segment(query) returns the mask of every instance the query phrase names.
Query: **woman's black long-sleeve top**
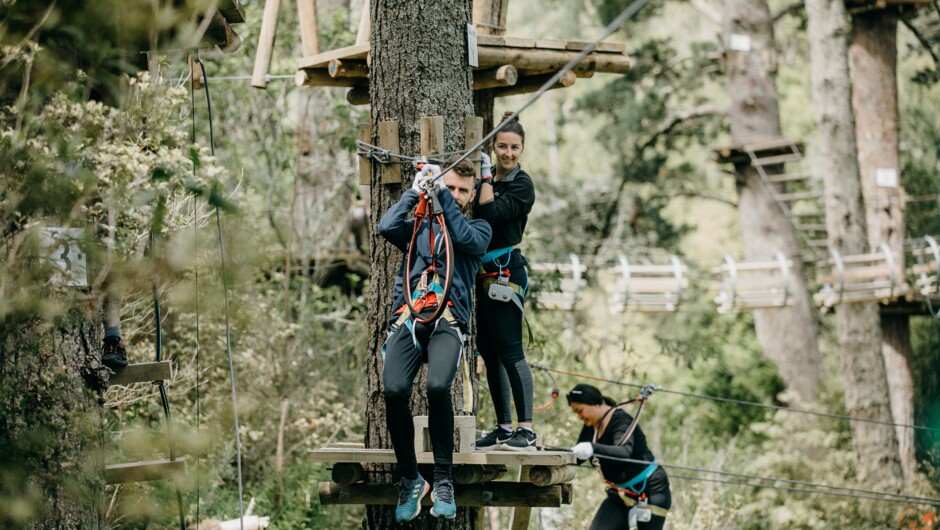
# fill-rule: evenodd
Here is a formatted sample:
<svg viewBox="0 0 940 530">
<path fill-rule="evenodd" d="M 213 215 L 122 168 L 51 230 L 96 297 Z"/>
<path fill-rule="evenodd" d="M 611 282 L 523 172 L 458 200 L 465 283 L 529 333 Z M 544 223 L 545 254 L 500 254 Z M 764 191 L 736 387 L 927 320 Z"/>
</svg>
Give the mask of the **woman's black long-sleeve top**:
<svg viewBox="0 0 940 530">
<path fill-rule="evenodd" d="M 479 203 L 479 190 L 474 205 L 474 218 L 486 220 L 494 231 L 486 251 L 518 245 L 522 240 L 529 214 L 535 201 L 535 189 L 531 177 L 518 165 L 501 180 L 493 182 L 494 200 L 484 203 Z M 499 260 L 506 268 L 514 269 L 526 265 L 520 249 L 515 249 L 507 265 L 504 258 Z M 492 262 L 483 264 L 487 271 L 498 270 L 497 266 Z"/>
<path fill-rule="evenodd" d="M 616 445 L 629 429 L 633 421 L 632 416 L 621 409 L 615 409 L 604 432 L 592 446 L 595 455 L 607 456 L 652 462 L 654 457 L 647 444 L 645 435 L 638 425 L 629 439 L 622 445 Z M 649 464 L 623 462 L 599 457 L 600 466 L 605 479 L 619 485 L 629 481 L 644 471 Z M 648 494 L 666 491 L 669 487 L 667 475 L 663 467 L 659 466 L 649 478 L 644 491 Z M 594 428 L 584 425 L 577 442 L 592 442 L 594 434 Z M 634 487 L 639 490 L 641 483 Z"/>
</svg>

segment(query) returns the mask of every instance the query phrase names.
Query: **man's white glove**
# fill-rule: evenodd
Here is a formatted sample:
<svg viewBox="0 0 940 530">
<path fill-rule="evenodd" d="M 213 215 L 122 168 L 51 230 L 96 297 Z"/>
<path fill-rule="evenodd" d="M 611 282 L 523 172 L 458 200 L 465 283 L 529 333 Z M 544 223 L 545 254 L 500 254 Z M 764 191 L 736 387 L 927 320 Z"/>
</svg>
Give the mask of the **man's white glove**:
<svg viewBox="0 0 940 530">
<path fill-rule="evenodd" d="M 432 177 L 423 173 L 419 171 L 415 174 L 413 182 L 411 189 L 415 191 L 420 195 L 426 191 L 426 187 L 428 182 Z"/>
<path fill-rule="evenodd" d="M 572 447 L 571 450 L 579 460 L 587 460 L 593 456 L 593 446 L 591 442 L 581 442 Z"/>
<path fill-rule="evenodd" d="M 437 165 L 425 163 L 421 170 L 415 174 L 415 176 L 412 187 L 414 190 L 420 194 L 431 189 L 435 183 L 433 179 L 441 173 L 441 168 Z M 439 178 L 437 182 L 438 185 L 443 188 L 443 178 Z"/>
<path fill-rule="evenodd" d="M 482 161 L 481 164 L 481 178 L 484 178 L 488 176 L 492 176 L 491 162 L 490 158 L 485 152 L 481 154 Z"/>
</svg>

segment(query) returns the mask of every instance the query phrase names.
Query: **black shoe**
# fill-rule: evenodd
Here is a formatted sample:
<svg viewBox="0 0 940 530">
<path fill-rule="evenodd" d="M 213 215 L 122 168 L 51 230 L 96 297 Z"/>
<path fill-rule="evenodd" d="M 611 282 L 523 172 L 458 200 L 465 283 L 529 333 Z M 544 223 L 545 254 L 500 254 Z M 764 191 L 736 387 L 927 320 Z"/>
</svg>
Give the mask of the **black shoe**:
<svg viewBox="0 0 940 530">
<path fill-rule="evenodd" d="M 102 363 L 109 368 L 114 369 L 126 367 L 128 364 L 125 347 L 121 338 L 112 336 L 104 338 L 104 343 L 102 359 Z"/>
<path fill-rule="evenodd" d="M 537 451 L 536 444 L 537 436 L 535 432 L 519 426 L 510 439 L 503 444 L 501 450 L 520 451 Z"/>
<path fill-rule="evenodd" d="M 476 450 L 487 451 L 499 449 L 502 445 L 511 439 L 513 435 L 512 431 L 498 426 L 485 436 L 475 442 L 475 446 Z"/>
</svg>

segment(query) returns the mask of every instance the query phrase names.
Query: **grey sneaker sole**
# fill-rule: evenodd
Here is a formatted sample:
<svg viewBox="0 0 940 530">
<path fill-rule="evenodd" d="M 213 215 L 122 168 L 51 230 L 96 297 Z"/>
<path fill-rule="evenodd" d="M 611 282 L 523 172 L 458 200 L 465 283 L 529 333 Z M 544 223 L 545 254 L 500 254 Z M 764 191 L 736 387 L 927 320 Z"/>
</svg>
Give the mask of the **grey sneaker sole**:
<svg viewBox="0 0 940 530">
<path fill-rule="evenodd" d="M 482 447 L 478 447 L 474 446 L 476 451 L 487 452 L 499 450 L 502 449 L 500 448 L 506 444 L 504 443 L 498 443 L 500 444 L 496 444 L 489 446 Z"/>
<path fill-rule="evenodd" d="M 534 445 L 523 447 L 518 447 L 512 446 L 508 444 L 503 444 L 500 449 L 505 451 L 528 452 L 532 452 L 537 451 L 537 447 Z"/>
</svg>

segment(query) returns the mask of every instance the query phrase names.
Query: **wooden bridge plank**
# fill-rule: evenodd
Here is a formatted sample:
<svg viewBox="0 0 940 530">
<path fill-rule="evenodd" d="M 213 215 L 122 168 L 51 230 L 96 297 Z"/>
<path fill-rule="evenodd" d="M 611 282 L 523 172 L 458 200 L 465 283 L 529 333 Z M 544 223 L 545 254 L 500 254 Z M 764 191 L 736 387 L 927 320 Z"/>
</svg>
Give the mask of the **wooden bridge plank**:
<svg viewBox="0 0 940 530">
<path fill-rule="evenodd" d="M 170 379 L 172 369 L 170 361 L 161 361 L 159 362 L 131 364 L 124 368 L 118 369 L 109 377 L 109 385 L 127 385 L 135 383 L 161 381 L 165 381 Z"/>
<path fill-rule="evenodd" d="M 185 474 L 185 460 L 178 459 L 173 461 L 167 460 L 144 461 L 131 463 L 115 464 L 105 466 L 104 478 L 107 484 L 127 483 L 176 478 Z"/>
</svg>

